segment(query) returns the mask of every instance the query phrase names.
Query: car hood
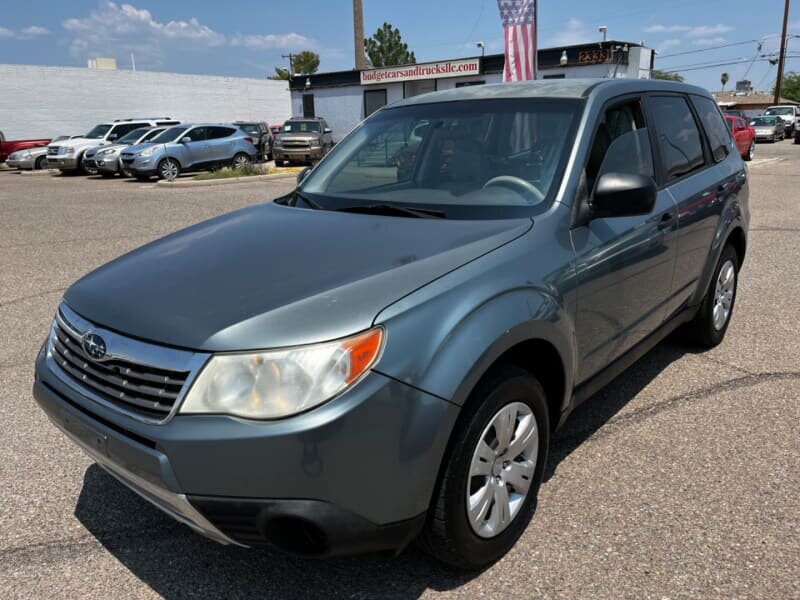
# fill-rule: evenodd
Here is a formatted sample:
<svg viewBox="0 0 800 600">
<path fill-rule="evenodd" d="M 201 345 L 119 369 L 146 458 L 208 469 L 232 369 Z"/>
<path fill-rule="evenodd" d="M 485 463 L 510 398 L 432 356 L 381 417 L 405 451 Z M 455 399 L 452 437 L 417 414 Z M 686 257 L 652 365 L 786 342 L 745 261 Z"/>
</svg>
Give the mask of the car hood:
<svg viewBox="0 0 800 600">
<path fill-rule="evenodd" d="M 424 285 L 524 234 L 532 225 L 531 219 L 473 221 L 390 217 L 293 208 L 271 202 L 230 213 L 167 236 L 119 258 L 85 276 L 68 289 L 63 298 L 72 309 L 97 325 L 139 338 L 180 347 L 206 351 L 228 351 L 290 346 L 339 338 L 370 327 L 381 310 Z"/>
<path fill-rule="evenodd" d="M 101 139 L 78 138 L 74 138 L 69 140 L 65 140 L 49 144 L 50 147 L 77 147 L 82 148 L 106 145 L 109 143 Z"/>
<path fill-rule="evenodd" d="M 122 152 L 122 153 L 129 154 L 135 154 L 139 152 L 148 147 L 154 145 L 151 143 L 141 143 L 136 145 L 124 146 Z"/>
</svg>

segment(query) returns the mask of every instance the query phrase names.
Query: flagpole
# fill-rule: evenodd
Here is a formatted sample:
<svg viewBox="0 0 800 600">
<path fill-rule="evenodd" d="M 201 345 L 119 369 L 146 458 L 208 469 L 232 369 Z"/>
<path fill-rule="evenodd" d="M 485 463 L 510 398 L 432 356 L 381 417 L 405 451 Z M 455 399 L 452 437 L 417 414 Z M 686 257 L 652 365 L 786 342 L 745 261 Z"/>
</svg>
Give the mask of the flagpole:
<svg viewBox="0 0 800 600">
<path fill-rule="evenodd" d="M 534 51 L 533 70 L 533 79 L 536 80 L 538 76 L 538 8 L 538 0 L 534 0 L 534 46 L 533 53 Z"/>
</svg>

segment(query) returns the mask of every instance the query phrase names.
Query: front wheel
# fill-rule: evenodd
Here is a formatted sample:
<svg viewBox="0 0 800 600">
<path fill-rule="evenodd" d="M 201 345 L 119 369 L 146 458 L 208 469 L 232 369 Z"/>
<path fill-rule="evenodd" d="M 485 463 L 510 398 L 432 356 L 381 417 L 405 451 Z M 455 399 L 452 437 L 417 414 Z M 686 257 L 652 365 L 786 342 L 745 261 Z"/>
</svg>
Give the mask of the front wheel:
<svg viewBox="0 0 800 600">
<path fill-rule="evenodd" d="M 175 160 L 171 158 L 166 158 L 159 163 L 157 171 L 159 179 L 163 179 L 171 181 L 177 178 L 180 174 L 181 169 L 179 163 Z"/>
<path fill-rule="evenodd" d="M 526 528 L 535 510 L 536 498 L 546 462 L 549 443 L 549 419 L 545 394 L 538 380 L 525 370 L 510 365 L 495 370 L 480 383 L 467 402 L 454 432 L 449 452 L 444 462 L 425 528 L 419 540 L 422 549 L 447 564 L 464 569 L 478 569 L 497 561 L 514 545 Z"/>
<path fill-rule="evenodd" d="M 739 261 L 737 253 L 731 245 L 727 244 L 723 250 L 706 294 L 694 319 L 686 325 L 685 329 L 691 341 L 702 347 L 709 348 L 716 346 L 722 342 L 728 327 L 733 311 L 736 297 L 739 266 Z"/>
<path fill-rule="evenodd" d="M 45 156 L 41 156 L 36 159 L 34 166 L 34 170 L 42 170 L 47 168 L 47 157 Z"/>
</svg>

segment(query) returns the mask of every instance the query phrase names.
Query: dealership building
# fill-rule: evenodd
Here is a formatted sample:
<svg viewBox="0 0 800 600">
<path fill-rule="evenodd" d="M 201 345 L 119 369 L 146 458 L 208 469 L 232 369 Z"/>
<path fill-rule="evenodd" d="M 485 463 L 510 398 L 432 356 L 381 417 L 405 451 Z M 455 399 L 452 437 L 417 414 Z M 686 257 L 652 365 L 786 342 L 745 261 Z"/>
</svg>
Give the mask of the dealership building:
<svg viewBox="0 0 800 600">
<path fill-rule="evenodd" d="M 297 75 L 290 81 L 292 115 L 298 117 L 324 117 L 333 131 L 334 139 L 340 139 L 364 118 L 385 105 L 410 97 L 429 92 L 468 86 L 503 82 L 504 54 L 482 56 L 394 67 Z M 649 78 L 653 67 L 654 51 L 639 44 L 615 40 L 554 48 L 540 49 L 537 54 L 539 79 L 583 78 Z"/>
</svg>

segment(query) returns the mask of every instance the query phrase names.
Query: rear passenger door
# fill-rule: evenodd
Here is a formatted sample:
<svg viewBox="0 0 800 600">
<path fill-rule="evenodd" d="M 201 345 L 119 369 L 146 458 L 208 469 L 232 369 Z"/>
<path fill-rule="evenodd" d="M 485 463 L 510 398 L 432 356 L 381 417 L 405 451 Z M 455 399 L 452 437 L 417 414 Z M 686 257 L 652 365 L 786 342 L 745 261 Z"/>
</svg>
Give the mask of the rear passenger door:
<svg viewBox="0 0 800 600">
<path fill-rule="evenodd" d="M 229 127 L 218 126 L 208 127 L 208 145 L 210 160 L 217 162 L 230 162 L 235 152 L 233 135 L 236 131 L 236 129 Z"/>
<path fill-rule="evenodd" d="M 704 269 L 709 260 L 713 240 L 728 191 L 728 185 L 736 186 L 737 174 L 742 162 L 734 150 L 729 133 L 717 106 L 710 98 L 675 94 L 659 94 L 648 96 L 648 109 L 653 119 L 657 137 L 656 152 L 660 187 L 671 195 L 678 209 L 678 237 L 676 265 L 667 312 L 668 316 L 679 311 L 691 302 Z"/>
<path fill-rule="evenodd" d="M 661 325 L 665 317 L 675 264 L 677 233 L 677 213 L 675 204 L 668 192 L 663 190 L 658 193 L 654 209 L 647 215 L 597 218 L 571 232 L 576 258 L 576 272 L 578 279 L 578 303 L 576 317 L 576 334 L 579 356 L 579 383 L 584 382 L 641 341 Z M 642 97 L 625 97 L 606 106 L 595 131 L 589 156 L 584 171 L 587 192 L 590 200 L 597 181 L 605 173 L 633 173 L 655 178 L 651 128 L 645 114 Z"/>
</svg>

